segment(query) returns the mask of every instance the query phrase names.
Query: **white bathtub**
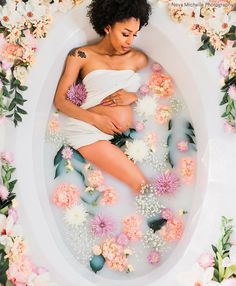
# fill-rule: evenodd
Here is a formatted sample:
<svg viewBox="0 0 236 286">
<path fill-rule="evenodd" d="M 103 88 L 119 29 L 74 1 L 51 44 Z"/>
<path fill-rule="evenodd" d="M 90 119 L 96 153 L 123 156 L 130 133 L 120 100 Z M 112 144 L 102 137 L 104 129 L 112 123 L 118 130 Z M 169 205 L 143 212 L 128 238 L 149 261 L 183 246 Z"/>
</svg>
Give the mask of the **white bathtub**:
<svg viewBox="0 0 236 286">
<path fill-rule="evenodd" d="M 122 280 L 122 285 L 151 285 L 170 286 L 177 285 L 176 280 L 178 273 L 190 267 L 201 251 L 208 250 L 209 246 L 217 239 L 218 229 L 221 214 L 233 216 L 232 200 L 222 197 L 222 188 L 225 194 L 231 195 L 233 175 L 218 165 L 222 161 L 215 160 L 217 155 L 226 159 L 230 167 L 234 167 L 234 161 L 231 156 L 235 138 L 223 140 L 218 104 L 219 97 L 218 74 L 216 70 L 218 58 L 210 59 L 204 53 L 196 52 L 197 46 L 184 27 L 174 23 L 170 20 L 164 8 L 154 10 L 148 27 L 143 28 L 135 44 L 143 50 L 155 60 L 163 65 L 166 70 L 173 77 L 187 104 L 195 129 L 198 146 L 196 189 L 184 236 L 170 257 L 158 268 L 147 275 L 131 280 Z M 120 281 L 106 279 L 91 272 L 78 264 L 66 248 L 55 224 L 51 208 L 48 199 L 48 195 L 44 177 L 44 137 L 48 119 L 54 95 L 51 88 L 56 86 L 63 64 L 66 53 L 70 48 L 85 44 L 96 37 L 85 16 L 84 8 L 89 1 L 85 1 L 81 6 L 64 15 L 58 14 L 47 39 L 41 41 L 36 63 L 29 74 L 28 80 L 29 90 L 25 93 L 28 100 L 25 106 L 29 114 L 16 130 L 10 126 L 5 132 L 4 148 L 14 153 L 18 179 L 17 192 L 20 207 L 21 221 L 25 230 L 25 235 L 29 242 L 34 261 L 48 268 L 52 274 L 54 280 L 61 286 L 94 285 L 120 285 Z M 232 151 L 225 152 L 223 157 L 221 144 L 228 144 L 227 149 Z M 218 209 L 223 200 L 229 207 Z M 46 86 L 49 77 L 51 86 Z"/>
</svg>

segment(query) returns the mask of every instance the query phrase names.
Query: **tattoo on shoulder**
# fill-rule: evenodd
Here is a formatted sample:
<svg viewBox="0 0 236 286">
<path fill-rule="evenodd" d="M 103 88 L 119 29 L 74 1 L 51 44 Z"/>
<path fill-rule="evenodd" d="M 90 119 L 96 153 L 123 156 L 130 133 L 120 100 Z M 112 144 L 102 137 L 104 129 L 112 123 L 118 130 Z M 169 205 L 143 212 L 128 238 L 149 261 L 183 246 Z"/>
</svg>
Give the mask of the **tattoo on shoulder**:
<svg viewBox="0 0 236 286">
<path fill-rule="evenodd" d="M 82 58 L 86 58 L 86 56 L 85 52 L 82 51 L 77 48 L 72 49 L 69 53 L 69 56 L 79 57 Z"/>
</svg>

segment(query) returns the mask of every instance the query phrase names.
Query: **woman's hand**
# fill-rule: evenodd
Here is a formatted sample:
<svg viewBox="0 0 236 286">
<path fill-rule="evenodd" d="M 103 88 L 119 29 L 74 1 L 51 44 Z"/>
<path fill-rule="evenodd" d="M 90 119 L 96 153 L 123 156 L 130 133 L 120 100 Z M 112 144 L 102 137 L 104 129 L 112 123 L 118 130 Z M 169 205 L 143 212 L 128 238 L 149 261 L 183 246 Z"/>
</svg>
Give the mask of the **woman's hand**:
<svg viewBox="0 0 236 286">
<path fill-rule="evenodd" d="M 114 107 L 113 106 L 129 105 L 136 101 L 137 99 L 137 95 L 133 92 L 128 92 L 123 89 L 120 89 L 102 100 L 101 105 Z"/>
<path fill-rule="evenodd" d="M 99 129 L 103 132 L 107 134 L 113 135 L 118 133 L 119 134 L 123 133 L 122 132 L 122 129 L 118 122 L 115 120 L 105 115 L 95 114 L 94 115 L 93 125 Z"/>
</svg>

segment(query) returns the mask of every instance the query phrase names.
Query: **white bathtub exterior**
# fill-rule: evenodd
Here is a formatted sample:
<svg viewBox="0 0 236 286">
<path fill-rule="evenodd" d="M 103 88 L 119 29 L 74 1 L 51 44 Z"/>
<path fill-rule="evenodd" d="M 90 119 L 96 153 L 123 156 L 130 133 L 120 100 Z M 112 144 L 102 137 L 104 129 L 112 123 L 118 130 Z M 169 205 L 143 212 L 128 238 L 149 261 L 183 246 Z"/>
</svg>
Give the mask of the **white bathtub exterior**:
<svg viewBox="0 0 236 286">
<path fill-rule="evenodd" d="M 190 218 L 187 225 L 183 240 L 179 242 L 172 255 L 159 269 L 140 278 L 126 281 L 112 281 L 103 278 L 82 267 L 78 270 L 78 264 L 68 251 L 59 235 L 48 200 L 44 177 L 43 161 L 44 136 L 48 118 L 53 99 L 53 94 L 49 95 L 44 83 L 50 73 L 51 83 L 55 86 L 59 78 L 66 51 L 73 47 L 84 44 L 94 38 L 95 34 L 91 29 L 85 16 L 84 8 L 89 1 L 85 1 L 79 8 L 74 9 L 68 13 L 56 15 L 54 23 L 47 39 L 41 40 L 37 60 L 29 75 L 28 80 L 29 89 L 25 94 L 28 101 L 25 105 L 28 114 L 17 129 L 7 124 L 7 130 L 1 125 L 1 150 L 8 150 L 13 152 L 17 170 L 16 175 L 19 180 L 16 189 L 19 204 L 20 220 L 23 227 L 35 262 L 49 269 L 55 282 L 60 286 L 119 285 L 151 285 L 170 286 L 177 285 L 176 279 L 179 273 L 190 269 L 200 254 L 205 251 L 211 251 L 210 246 L 218 240 L 221 215 L 236 218 L 235 211 L 235 186 L 236 142 L 235 135 L 224 134 L 220 117 L 221 111 L 218 104 L 221 97 L 217 67 L 220 59 L 219 55 L 211 58 L 204 52 L 196 52 L 199 46 L 184 26 L 172 22 L 163 7 L 154 10 L 148 27 L 143 28 L 136 45 L 163 65 L 166 70 L 171 74 L 183 96 L 192 117 L 198 142 L 197 183 L 196 187 L 199 192 L 195 194 L 194 203 L 189 214 Z M 61 58 L 60 62 L 54 65 L 57 58 Z M 154 29 L 158 34 L 153 34 Z"/>
</svg>

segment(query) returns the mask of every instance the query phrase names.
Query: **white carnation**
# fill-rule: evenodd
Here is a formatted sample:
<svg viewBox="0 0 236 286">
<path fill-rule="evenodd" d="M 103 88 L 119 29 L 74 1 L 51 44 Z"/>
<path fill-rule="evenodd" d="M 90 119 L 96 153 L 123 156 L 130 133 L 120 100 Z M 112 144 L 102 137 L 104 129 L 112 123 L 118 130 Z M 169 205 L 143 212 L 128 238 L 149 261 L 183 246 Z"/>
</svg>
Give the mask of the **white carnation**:
<svg viewBox="0 0 236 286">
<path fill-rule="evenodd" d="M 71 226 L 77 226 L 82 225 L 85 221 L 87 217 L 87 213 L 86 210 L 82 204 L 78 205 L 75 205 L 70 208 L 67 209 L 65 214 L 64 218 L 66 222 L 67 223 Z"/>
<path fill-rule="evenodd" d="M 140 116 L 144 119 L 148 118 L 149 117 L 154 115 L 156 110 L 157 104 L 156 99 L 152 96 L 146 96 L 138 100 L 137 105 L 136 104 L 135 110 L 138 114 Z"/>
<path fill-rule="evenodd" d="M 22 85 L 23 83 L 24 85 L 25 81 L 27 74 L 27 69 L 25 67 L 21 66 L 16 66 L 14 69 L 13 74 L 15 78 L 21 82 Z"/>
<path fill-rule="evenodd" d="M 136 139 L 132 142 L 126 142 L 126 147 L 125 154 L 127 154 L 129 159 L 135 160 L 133 161 L 135 162 L 142 162 L 146 159 L 149 154 L 149 148 L 146 143 L 142 140 L 138 139 Z"/>
</svg>

